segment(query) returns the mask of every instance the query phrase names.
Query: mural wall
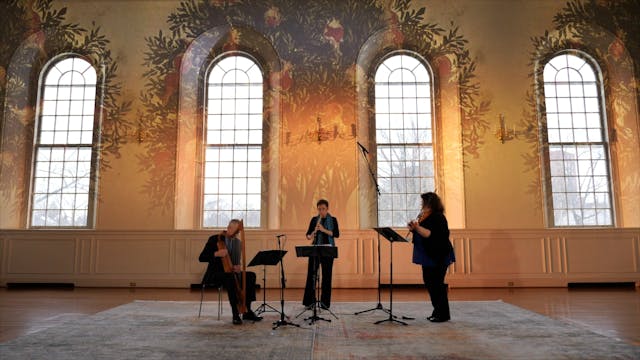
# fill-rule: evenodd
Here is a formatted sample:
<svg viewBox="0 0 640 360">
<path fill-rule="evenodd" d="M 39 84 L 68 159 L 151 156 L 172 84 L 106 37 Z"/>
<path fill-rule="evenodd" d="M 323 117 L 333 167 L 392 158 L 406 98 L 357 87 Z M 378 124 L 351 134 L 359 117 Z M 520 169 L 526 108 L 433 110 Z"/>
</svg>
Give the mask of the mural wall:
<svg viewBox="0 0 640 360">
<path fill-rule="evenodd" d="M 32 150 L 40 69 L 58 55 L 73 52 L 88 57 L 100 71 L 102 101 L 99 106 L 101 125 L 100 162 L 96 230 L 170 230 L 176 228 L 198 228 L 202 130 L 204 101 L 202 85 L 210 62 L 225 51 L 245 51 L 260 61 L 265 71 L 265 138 L 268 149 L 264 155 L 265 228 L 303 229 L 314 212 L 315 202 L 320 196 L 330 199 L 332 211 L 344 229 L 360 229 L 365 222 L 358 216 L 365 206 L 362 196 L 362 161 L 356 141 L 370 144 L 360 130 L 371 126 L 371 96 L 357 93 L 371 84 L 375 67 L 363 68 L 358 60 L 365 52 L 378 59 L 393 50 L 408 49 L 421 55 L 430 65 L 434 79 L 434 122 L 445 128 L 451 113 L 457 111 L 458 143 L 438 143 L 441 153 L 460 152 L 462 200 L 446 204 L 450 211 L 462 214 L 457 227 L 485 229 L 533 229 L 546 227 L 539 139 L 543 129 L 536 73 L 540 63 L 561 49 L 574 48 L 592 54 L 603 70 L 608 126 L 614 137 L 611 150 L 618 226 L 640 227 L 640 151 L 638 113 L 640 66 L 639 24 L 632 17 L 640 11 L 638 1 L 541 1 L 531 2 L 382 0 L 138 1 L 99 1 L 11 0 L 0 3 L 0 116 L 2 120 L 0 178 L 0 229 L 25 229 L 28 210 Z M 502 144 L 495 136 L 500 114 L 519 136 Z M 442 167 L 436 176 L 444 189 L 453 180 Z M 455 99 L 442 95 L 445 88 L 454 88 Z M 358 111 L 367 107 L 369 116 Z"/>
</svg>

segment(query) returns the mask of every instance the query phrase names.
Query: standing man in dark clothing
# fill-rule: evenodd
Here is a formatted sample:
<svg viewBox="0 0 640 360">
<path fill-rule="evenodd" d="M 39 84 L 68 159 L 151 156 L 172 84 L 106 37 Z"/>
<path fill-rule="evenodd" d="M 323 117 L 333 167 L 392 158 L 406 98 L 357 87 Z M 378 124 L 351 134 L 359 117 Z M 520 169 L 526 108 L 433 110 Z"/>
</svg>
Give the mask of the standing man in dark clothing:
<svg viewBox="0 0 640 360">
<path fill-rule="evenodd" d="M 326 309 L 330 308 L 331 300 L 332 276 L 333 258 L 327 257 L 320 257 L 318 263 L 318 259 L 309 257 L 309 262 L 305 290 L 303 300 L 303 305 L 310 306 L 316 301 L 315 284 L 314 278 L 319 266 L 322 266 L 321 302 L 320 307 Z M 339 237 L 339 228 L 337 219 L 328 213 L 329 205 L 328 200 L 322 199 L 317 202 L 318 216 L 313 217 L 310 221 L 306 235 L 307 239 L 312 241 L 312 245 L 323 246 L 335 246 L 335 239 Z"/>
</svg>

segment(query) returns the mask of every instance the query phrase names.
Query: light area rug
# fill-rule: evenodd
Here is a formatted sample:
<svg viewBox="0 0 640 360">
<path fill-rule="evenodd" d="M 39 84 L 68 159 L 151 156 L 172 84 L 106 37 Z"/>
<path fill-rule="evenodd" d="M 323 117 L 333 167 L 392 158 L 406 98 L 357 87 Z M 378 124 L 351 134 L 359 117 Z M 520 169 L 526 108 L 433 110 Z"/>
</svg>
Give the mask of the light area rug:
<svg viewBox="0 0 640 360">
<path fill-rule="evenodd" d="M 0 359 L 284 359 L 288 360 L 301 359 L 640 359 L 640 347 L 596 333 L 579 325 L 549 318 L 500 301 L 451 302 L 452 321 L 439 324 L 430 323 L 426 318 L 432 307 L 424 302 L 394 302 L 393 311 L 401 321 L 403 314 L 416 320 L 403 320 L 409 325 L 387 322 L 377 325 L 373 322 L 389 318 L 386 312 L 377 310 L 354 316 L 357 311 L 374 308 L 376 303 L 334 303 L 331 310 L 338 318 L 323 310 L 318 315 L 332 322 L 321 320 L 311 325 L 303 320 L 312 314 L 296 302 L 286 302 L 285 313 L 301 327 L 285 326 L 272 330 L 272 323 L 280 318 L 276 313 L 264 313 L 265 319 L 258 323 L 245 322 L 242 326 L 231 325 L 230 309 L 226 303 L 222 319 L 217 321 L 217 302 L 205 302 L 202 317 L 198 319 L 198 302 L 136 301 L 94 315 L 66 314 L 43 321 L 36 331 L 0 345 Z M 270 302 L 277 309 L 278 302 Z"/>
</svg>

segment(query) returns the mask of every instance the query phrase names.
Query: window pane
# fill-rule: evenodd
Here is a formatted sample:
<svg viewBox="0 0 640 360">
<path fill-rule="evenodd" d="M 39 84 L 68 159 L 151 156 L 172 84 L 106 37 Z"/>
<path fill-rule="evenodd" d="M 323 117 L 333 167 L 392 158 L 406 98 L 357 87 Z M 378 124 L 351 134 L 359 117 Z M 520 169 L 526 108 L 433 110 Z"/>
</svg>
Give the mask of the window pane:
<svg viewBox="0 0 640 360">
<path fill-rule="evenodd" d="M 596 226 L 611 225 L 612 213 L 610 202 L 610 179 L 606 154 L 608 146 L 602 136 L 604 125 L 599 115 L 602 111 L 599 105 L 605 103 L 599 96 L 600 84 L 596 82 L 594 68 L 581 57 L 570 54 L 555 56 L 544 68 L 544 83 L 549 153 L 549 162 L 551 189 L 553 193 L 552 211 L 554 224 L 558 226 Z"/>
<path fill-rule="evenodd" d="M 407 221 L 414 217 L 419 208 L 419 195 L 424 192 L 433 190 L 434 176 L 432 156 L 431 105 L 430 99 L 431 87 L 429 74 L 422 62 L 415 57 L 403 54 L 389 57 L 379 66 L 376 72 L 375 95 L 377 159 L 377 172 L 380 190 L 378 201 L 379 226 L 405 226 Z"/>
<path fill-rule="evenodd" d="M 91 155 L 93 151 L 93 116 L 95 108 L 95 91 L 96 75 L 95 70 L 89 62 L 77 57 L 69 57 L 59 61 L 47 70 L 42 96 L 43 97 L 39 130 L 37 138 L 33 193 L 32 197 L 31 226 L 72 227 L 84 227 L 88 225 L 87 216 L 90 186 L 91 166 Z M 43 146 L 55 143 L 55 148 Z"/>
<path fill-rule="evenodd" d="M 225 227 L 232 217 L 244 218 L 245 226 L 260 227 L 261 193 L 261 174 L 263 106 L 262 72 L 256 63 L 248 57 L 241 55 L 226 57 L 216 63 L 208 75 L 207 84 L 209 91 L 209 99 L 216 98 L 222 99 L 208 101 L 206 122 L 207 134 L 206 140 L 203 215 L 203 227 Z"/>
</svg>

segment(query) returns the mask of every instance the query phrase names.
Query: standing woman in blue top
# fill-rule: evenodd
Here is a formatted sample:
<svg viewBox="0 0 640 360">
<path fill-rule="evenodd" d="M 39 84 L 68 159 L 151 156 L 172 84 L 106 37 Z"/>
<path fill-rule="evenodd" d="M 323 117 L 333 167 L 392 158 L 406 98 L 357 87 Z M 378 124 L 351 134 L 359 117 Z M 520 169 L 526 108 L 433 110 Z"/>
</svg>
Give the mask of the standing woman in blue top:
<svg viewBox="0 0 640 360">
<path fill-rule="evenodd" d="M 311 218 L 306 236 L 308 240 L 312 240 L 312 245 L 316 245 L 335 246 L 335 238 L 339 238 L 339 229 L 337 219 L 328 213 L 329 205 L 328 201 L 324 199 L 320 199 L 317 203 L 318 216 Z M 317 271 L 318 267 L 322 266 L 321 287 L 321 307 L 326 309 L 330 308 L 331 298 L 332 276 L 333 258 L 325 257 L 320 258 L 319 265 L 314 258 L 309 257 L 309 262 L 305 290 L 303 300 L 303 305 L 310 306 L 316 301 L 314 275 Z"/>
<path fill-rule="evenodd" d="M 438 195 L 432 192 L 428 192 L 421 195 L 422 201 L 422 210 L 419 220 L 411 221 L 407 226 L 413 234 L 414 249 L 413 254 L 413 263 L 422 265 L 423 280 L 429 293 L 434 310 L 432 315 L 426 318 L 432 322 L 445 322 L 450 320 L 450 314 L 447 291 L 447 286 L 444 281 L 448 266 L 455 261 L 455 257 L 452 245 L 449 238 L 450 233 L 447 220 L 444 214 L 444 207 Z"/>
</svg>

